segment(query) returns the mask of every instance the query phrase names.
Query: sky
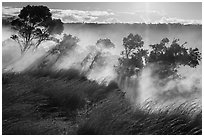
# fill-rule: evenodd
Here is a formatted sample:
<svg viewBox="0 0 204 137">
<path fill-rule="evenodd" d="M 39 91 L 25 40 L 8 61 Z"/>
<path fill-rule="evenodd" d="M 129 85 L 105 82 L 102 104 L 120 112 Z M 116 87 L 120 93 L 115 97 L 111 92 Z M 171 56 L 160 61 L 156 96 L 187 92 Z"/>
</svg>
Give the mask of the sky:
<svg viewBox="0 0 204 137">
<path fill-rule="evenodd" d="M 60 18 L 64 23 L 77 22 L 86 22 L 91 23 L 89 22 L 106 23 L 170 23 L 193 24 L 202 24 L 202 2 L 163 2 L 165 3 L 159 2 L 2 2 L 2 13 L 3 17 L 16 16 L 22 8 L 27 5 L 44 5 L 50 8 L 51 11 L 54 18 Z"/>
</svg>

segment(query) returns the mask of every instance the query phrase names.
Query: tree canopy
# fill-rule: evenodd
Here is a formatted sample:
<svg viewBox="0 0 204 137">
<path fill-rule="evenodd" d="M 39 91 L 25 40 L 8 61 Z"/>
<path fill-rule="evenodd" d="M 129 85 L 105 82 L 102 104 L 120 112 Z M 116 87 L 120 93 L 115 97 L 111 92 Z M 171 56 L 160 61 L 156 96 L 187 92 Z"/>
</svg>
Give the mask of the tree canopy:
<svg viewBox="0 0 204 137">
<path fill-rule="evenodd" d="M 201 59 L 201 54 L 198 49 L 199 48 L 187 48 L 184 46 L 188 43 L 186 42 L 182 44 L 179 44 L 179 39 L 174 39 L 170 45 L 168 45 L 169 43 L 169 39 L 167 38 L 163 38 L 159 44 L 150 45 L 151 49 L 152 49 L 148 58 L 148 63 L 152 63 L 157 64 L 160 66 L 157 72 L 161 78 L 166 77 L 173 75 L 175 75 L 176 77 L 177 70 L 181 65 L 185 66 L 187 65 L 191 67 L 196 67 Z"/>
<path fill-rule="evenodd" d="M 109 56 L 110 54 L 109 50 L 115 48 L 115 44 L 113 43 L 112 42 L 110 39 L 106 38 L 107 39 L 101 39 L 97 40 L 96 45 L 91 47 L 91 51 L 88 54 L 83 60 L 81 64 L 82 68 L 84 68 L 86 72 L 84 73 L 87 74 L 94 68 L 94 67 L 99 66 L 101 67 L 106 65 L 107 64 L 106 60 Z"/>
<path fill-rule="evenodd" d="M 53 54 L 58 54 L 59 57 L 64 56 L 65 56 L 68 51 L 70 51 L 78 45 L 76 44 L 80 41 L 78 37 L 74 36 L 70 35 L 72 34 L 67 35 L 69 34 L 64 34 L 62 40 L 58 43 L 60 44 L 58 44 L 50 50 L 50 53 Z"/>
<path fill-rule="evenodd" d="M 147 57 L 148 51 L 143 48 L 144 42 L 142 39 L 143 38 L 139 35 L 138 34 L 134 35 L 131 33 L 126 37 L 124 37 L 123 41 L 123 45 L 124 49 L 121 53 L 121 57 L 119 59 L 119 66 L 117 66 L 117 72 L 124 75 L 129 76 L 131 76 L 135 74 L 138 75 L 139 71 L 139 70 L 143 68 L 146 60 L 147 60 Z"/>
<path fill-rule="evenodd" d="M 49 50 L 47 54 L 42 60 L 39 66 L 40 69 L 45 69 L 50 68 L 55 65 L 55 63 L 61 59 L 65 56 L 69 54 L 70 52 L 71 51 L 78 46 L 79 39 L 78 37 L 66 34 L 64 34 L 62 38 L 58 44 Z M 53 54 L 56 58 L 54 60 L 50 60 L 49 56 L 53 56 Z"/>
<path fill-rule="evenodd" d="M 121 53 L 121 57 L 119 59 L 119 66 L 117 66 L 117 71 L 121 76 L 121 74 L 127 76 L 138 75 L 141 70 L 145 67 L 151 64 L 157 65 L 158 69 L 157 70 L 156 68 L 154 73 L 159 75 L 160 78 L 165 78 L 171 76 L 176 76 L 177 74 L 177 70 L 181 65 L 185 66 L 187 65 L 191 67 L 196 67 L 201 59 L 201 54 L 198 49 L 199 48 L 187 48 L 184 46 L 188 43 L 179 44 L 179 39 L 174 39 L 170 45 L 170 40 L 167 38 L 162 39 L 160 43 L 158 44 L 149 45 L 151 49 L 150 50 L 149 52 L 143 48 L 144 42 L 139 34 L 133 35 L 132 33 L 125 37 L 124 36 L 123 43 L 124 49 Z"/>
<path fill-rule="evenodd" d="M 44 6 L 32 6 L 28 5 L 21 10 L 17 18 L 15 19 L 11 22 L 12 28 L 18 32 L 18 34 L 12 35 L 11 38 L 18 42 L 20 46 L 21 52 L 22 53 L 26 52 L 26 51 L 32 47 L 33 49 L 37 49 L 41 42 L 48 40 L 51 40 L 57 42 L 58 42 L 55 37 L 50 36 L 56 34 L 61 34 L 63 30 L 64 29 L 63 24 L 60 19 L 52 19 L 52 15 L 48 7 Z"/>
<path fill-rule="evenodd" d="M 99 47 L 108 49 L 109 48 L 115 48 L 115 46 L 111 41 L 111 40 L 107 38 L 105 39 L 101 39 L 97 40 L 96 45 Z"/>
</svg>

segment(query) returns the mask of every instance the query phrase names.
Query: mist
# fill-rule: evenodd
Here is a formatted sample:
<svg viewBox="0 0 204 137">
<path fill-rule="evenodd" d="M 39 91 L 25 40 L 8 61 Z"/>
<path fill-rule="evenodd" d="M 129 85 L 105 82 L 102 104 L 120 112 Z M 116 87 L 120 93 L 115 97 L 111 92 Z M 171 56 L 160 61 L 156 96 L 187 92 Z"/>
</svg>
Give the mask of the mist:
<svg viewBox="0 0 204 137">
<path fill-rule="evenodd" d="M 171 39 L 178 38 L 183 42 L 187 41 L 187 47 L 197 47 L 200 51 L 202 48 L 202 35 L 201 26 L 193 25 L 184 26 L 164 25 L 161 28 L 156 25 L 128 24 L 103 25 L 91 24 L 65 24 L 64 33 L 70 34 L 79 38 L 80 40 L 74 48 L 70 50 L 63 56 L 55 62 L 57 57 L 55 55 L 49 56 L 49 60 L 54 62 L 53 69 L 58 70 L 64 69 L 65 70 L 72 68 L 79 70 L 81 73 L 85 73 L 88 79 L 98 81 L 98 83 L 105 83 L 107 84 L 111 81 L 116 81 L 121 89 L 126 93 L 126 97 L 134 104 L 143 104 L 148 100 L 160 100 L 160 105 L 164 104 L 164 102 L 175 102 L 175 99 L 186 101 L 187 99 L 198 98 L 201 102 L 201 91 L 202 87 L 201 82 L 201 64 L 197 68 L 181 67 L 179 70 L 183 77 L 183 78 L 177 81 L 173 80 L 167 81 L 165 82 L 157 77 L 152 75 L 155 65 L 147 67 L 142 71 L 139 81 L 133 77 L 124 79 L 122 84 L 118 81 L 114 66 L 118 64 L 118 59 L 122 50 L 122 39 L 130 33 L 140 34 L 143 38 L 145 43 L 144 45 L 146 49 L 148 49 L 148 45 L 158 43 L 161 39 L 166 37 Z M 20 51 L 18 48 L 18 43 L 8 38 L 13 32 L 7 28 L 3 28 L 3 40 L 2 55 L 3 60 L 2 64 L 4 71 L 11 71 L 20 72 L 36 68 L 48 54 L 47 51 L 56 44 L 53 43 L 45 42 L 40 46 L 41 48 L 34 52 L 30 51 L 26 53 L 22 58 L 20 55 Z M 98 62 L 97 61 L 92 69 L 88 70 L 87 65 L 89 66 L 91 62 L 87 61 L 83 67 L 81 63 L 87 56 L 94 57 L 99 51 L 102 57 Z M 115 44 L 115 48 L 107 49 L 97 47 L 96 40 L 108 38 Z M 176 90 L 175 94 L 171 92 Z"/>
<path fill-rule="evenodd" d="M 122 39 L 131 33 L 141 35 L 145 43 L 144 42 L 144 47 L 149 48 L 148 45 L 157 43 L 162 39 L 166 37 L 172 40 L 175 38 L 179 38 L 181 42 L 181 43 L 188 42 L 187 46 L 191 47 L 195 47 L 199 48 L 200 51 L 202 47 L 202 26 L 200 25 L 184 25 L 164 24 L 65 24 L 64 27 L 64 32 L 72 34 L 79 37 L 80 39 L 80 45 L 84 45 L 82 46 L 89 45 L 95 43 L 98 39 L 103 38 L 110 38 L 113 43 L 117 45 L 118 54 L 122 49 Z"/>
<path fill-rule="evenodd" d="M 11 135 L 202 135 L 202 13 L 202 3 L 187 2 L 183 3 L 137 2 L 116 3 L 110 2 L 103 3 L 93 2 L 89 3 L 61 2 L 48 3 L 44 2 L 2 2 L 2 135 Z"/>
<path fill-rule="evenodd" d="M 192 117 L 198 113 L 199 113 L 202 106 L 202 80 L 201 75 L 200 75 L 196 72 L 192 73 L 187 76 L 186 76 L 181 79 L 172 80 L 159 79 L 158 75 L 155 75 L 153 70 L 158 66 L 152 65 L 144 69 L 143 69 L 142 73 L 139 78 L 140 79 L 132 78 L 128 80 L 130 81 L 125 81 L 125 85 L 124 89 L 126 93 L 126 98 L 129 99 L 132 104 L 135 108 L 140 107 L 141 107 L 145 110 L 150 111 L 156 113 L 164 111 L 169 111 L 182 106 L 183 107 L 189 108 L 193 110 L 193 113 L 189 113 Z"/>
</svg>

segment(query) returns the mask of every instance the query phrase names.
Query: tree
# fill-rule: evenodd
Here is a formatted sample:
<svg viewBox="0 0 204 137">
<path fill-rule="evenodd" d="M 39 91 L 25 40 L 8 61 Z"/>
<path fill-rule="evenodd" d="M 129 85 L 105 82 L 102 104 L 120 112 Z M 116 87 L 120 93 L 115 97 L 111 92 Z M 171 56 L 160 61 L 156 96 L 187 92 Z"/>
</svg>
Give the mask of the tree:
<svg viewBox="0 0 204 137">
<path fill-rule="evenodd" d="M 115 48 L 115 46 L 111 41 L 110 39 L 106 38 L 105 39 L 101 39 L 97 40 L 96 44 L 99 48 L 103 48 L 107 49 L 111 48 Z"/>
<path fill-rule="evenodd" d="M 42 41 L 51 40 L 57 42 L 59 41 L 51 35 L 57 34 L 61 34 L 64 28 L 63 29 L 63 24 L 60 19 L 52 19 L 52 15 L 50 12 L 49 8 L 45 6 L 31 6 L 29 5 L 25 7 L 24 6 L 17 18 L 12 21 L 11 24 L 13 29 L 19 32 L 15 35 L 10 36 L 12 37 L 11 38 L 18 42 L 20 47 L 21 52 L 22 54 L 24 53 L 32 47 L 34 50 L 38 48 Z"/>
<path fill-rule="evenodd" d="M 178 69 L 181 65 L 185 66 L 187 65 L 191 67 L 196 67 L 201 59 L 201 54 L 198 49 L 199 48 L 187 48 L 184 46 L 188 43 L 186 42 L 180 45 L 179 43 L 179 39 L 174 39 L 170 45 L 169 44 L 169 39 L 167 38 L 162 39 L 160 43 L 158 44 L 149 45 L 151 49 L 149 54 L 147 50 L 143 49 L 143 45 L 144 43 L 141 36 L 137 34 L 136 35 L 130 34 L 128 36 L 123 39 L 123 43 L 124 49 L 121 53 L 121 57 L 119 59 L 119 64 L 116 68 L 117 71 L 120 76 L 123 80 L 126 77 L 130 77 L 134 75 L 138 76 L 143 68 L 152 64 L 156 65 L 156 70 L 154 67 L 154 72 L 153 74 L 157 75 L 161 78 L 166 78 L 170 76 L 173 76 L 173 78 L 177 78 L 179 76 L 177 73 Z"/>
<path fill-rule="evenodd" d="M 126 77 L 127 76 L 129 77 L 135 75 L 135 74 L 138 75 L 140 71 L 144 66 L 147 59 L 148 51 L 143 48 L 144 42 L 142 39 L 143 38 L 139 35 L 138 34 L 134 35 L 131 32 L 128 36 L 123 38 L 123 45 L 124 49 L 121 53 L 121 57 L 119 59 L 119 66 L 115 67 L 117 68 L 118 75 L 119 74 Z"/>
<path fill-rule="evenodd" d="M 67 55 L 69 52 L 70 51 L 71 51 L 78 46 L 79 38 L 75 36 L 70 35 L 72 34 L 67 35 L 69 34 L 64 34 L 62 39 L 58 44 L 48 51 L 47 55 L 41 59 L 41 62 L 39 66 L 40 69 L 46 68 L 50 68 L 58 61 L 63 57 Z M 50 62 L 49 56 L 54 56 L 52 55 L 56 55 L 56 59 L 51 61 Z M 50 63 L 51 62 L 53 63 Z"/>
<path fill-rule="evenodd" d="M 78 42 L 79 42 L 79 38 L 75 36 L 70 35 L 72 34 L 67 35 L 69 34 L 64 34 L 62 40 L 54 47 L 49 51 L 51 54 L 60 54 L 58 55 L 60 59 L 61 56 L 65 56 L 67 52 L 71 50 L 76 47 Z"/>
<path fill-rule="evenodd" d="M 106 65 L 106 59 L 109 55 L 110 54 L 109 50 L 113 48 L 115 48 L 115 44 L 110 41 L 112 40 L 105 38 L 107 39 L 101 39 L 97 40 L 96 45 L 92 47 L 91 46 L 91 51 L 84 59 L 81 64 L 82 68 L 85 68 L 85 72 L 83 73 L 88 74 L 94 67 L 98 66 L 102 66 L 101 67 Z"/>
<path fill-rule="evenodd" d="M 185 66 L 187 65 L 191 67 L 196 67 L 201 59 L 201 54 L 197 48 L 187 48 L 184 46 L 188 43 L 186 42 L 180 45 L 179 43 L 179 39 L 174 39 L 170 45 L 168 47 L 169 39 L 167 38 L 163 38 L 159 44 L 150 45 L 151 49 L 152 49 L 148 58 L 148 63 L 158 64 L 157 65 L 158 70 L 156 68 L 154 74 L 158 74 L 160 78 L 166 78 L 170 76 L 177 77 L 178 75 L 177 73 L 178 69 L 181 65 Z"/>
</svg>

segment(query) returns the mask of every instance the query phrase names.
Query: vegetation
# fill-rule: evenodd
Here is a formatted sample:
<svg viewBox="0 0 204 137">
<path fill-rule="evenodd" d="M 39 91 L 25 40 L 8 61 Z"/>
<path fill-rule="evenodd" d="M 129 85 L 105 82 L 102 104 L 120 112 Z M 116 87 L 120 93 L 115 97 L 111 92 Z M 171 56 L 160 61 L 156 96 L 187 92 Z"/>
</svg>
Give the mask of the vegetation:
<svg viewBox="0 0 204 137">
<path fill-rule="evenodd" d="M 124 49 L 121 53 L 122 56 L 119 59 L 119 65 L 117 68 L 118 73 L 129 77 L 133 75 L 139 75 L 139 73 L 144 67 L 144 61 L 148 60 L 147 59 L 147 57 L 148 51 L 143 48 L 144 42 L 142 39 L 143 38 L 139 35 L 138 34 L 134 35 L 132 33 L 125 37 L 123 39 L 123 43 Z"/>
<path fill-rule="evenodd" d="M 115 44 L 112 43 L 110 39 L 106 38 L 107 39 L 100 39 L 96 42 L 96 46 L 97 44 L 100 48 L 100 46 L 103 48 L 115 48 Z"/>
<path fill-rule="evenodd" d="M 117 69 L 118 73 L 129 77 L 135 75 L 139 75 L 142 69 L 150 64 L 152 64 L 157 65 L 158 69 L 156 69 L 155 74 L 157 74 L 162 78 L 166 78 L 170 76 L 176 76 L 177 70 L 182 64 L 183 66 L 187 65 L 191 67 L 196 67 L 201 59 L 201 54 L 198 49 L 199 48 L 187 48 L 184 46 L 188 43 L 186 42 L 183 44 L 179 45 L 179 39 L 174 39 L 170 45 L 170 46 L 166 45 L 170 42 L 168 38 L 163 38 L 159 44 L 149 45 L 151 49 L 149 54 L 148 55 L 148 50 L 143 49 L 144 42 L 139 34 L 133 35 L 132 33 L 123 39 L 123 43 L 124 49 L 121 53 L 122 56 L 119 59 L 119 66 L 117 66 Z"/>
<path fill-rule="evenodd" d="M 87 120 L 83 123 L 80 126 L 77 133 L 83 135 L 87 135 L 91 134 L 98 135 L 152 135 L 174 135 L 197 134 L 202 134 L 201 118 L 202 114 L 201 112 L 196 113 L 195 118 L 191 119 L 188 115 L 190 112 L 185 111 L 184 105 L 181 105 L 177 108 L 169 112 L 169 110 L 164 111 L 160 110 L 156 113 L 152 113 L 150 109 L 149 111 L 145 105 L 143 108 L 137 107 L 134 111 L 131 107 L 129 103 L 124 99 L 119 96 L 113 95 L 107 99 L 107 101 L 101 104 L 96 108 L 92 112 Z M 180 111 L 177 111 L 179 107 Z"/>
<path fill-rule="evenodd" d="M 138 107 L 136 108 L 131 106 L 131 105 L 124 95 L 118 88 L 117 84 L 113 82 L 107 86 L 103 85 L 100 85 L 93 81 L 89 81 L 76 70 L 69 70 L 67 71 L 61 71 L 57 72 L 49 71 L 38 71 L 26 73 L 4 73 L 2 79 L 3 84 L 2 97 L 3 110 L 2 119 L 3 125 L 2 130 L 3 134 L 24 135 L 61 134 L 107 134 L 111 135 L 116 134 L 141 134 L 139 135 L 154 134 L 160 135 L 167 134 L 175 135 L 194 134 L 202 134 L 202 114 L 201 109 L 192 109 L 194 106 L 193 102 L 187 110 L 183 105 L 169 111 L 159 111 L 154 112 L 148 109 Z M 188 114 L 193 113 L 193 116 Z"/>
<path fill-rule="evenodd" d="M 33 50 L 37 49 L 40 44 L 44 41 L 51 40 L 58 42 L 58 41 L 55 37 L 51 37 L 51 35 L 57 34 L 61 34 L 64 28 L 63 29 L 63 24 L 60 19 L 52 19 L 52 14 L 51 14 L 49 9 L 45 6 L 33 6 L 27 5 L 29 6 L 24 7 L 20 12 L 17 19 L 12 20 L 11 24 L 13 29 L 17 31 L 19 33 L 16 35 L 12 35 L 12 37 L 11 38 L 18 42 L 20 47 L 21 51 L 22 54 L 31 48 L 33 48 Z"/>
<path fill-rule="evenodd" d="M 101 67 L 105 64 L 109 54 L 108 50 L 116 46 L 108 39 L 99 39 L 93 49 L 84 59 L 81 63 L 81 67 L 87 66 L 87 73 L 75 69 L 61 70 L 55 70 L 51 67 L 62 57 L 65 56 L 78 45 L 79 39 L 71 35 L 64 34 L 61 41 L 52 36 L 54 34 L 62 34 L 63 26 L 60 20 L 50 18 L 51 14 L 48 8 L 44 6 L 28 6 L 22 9 L 17 19 L 12 21 L 12 27 L 18 31 L 18 35 L 13 35 L 12 38 L 18 42 L 21 48 L 21 53 L 24 53 L 32 47 L 36 50 L 41 42 L 48 40 L 56 40 L 58 44 L 50 50 L 46 55 L 34 62 L 37 67 L 29 66 L 30 69 L 19 73 L 15 72 L 7 72 L 2 74 L 2 131 L 4 135 L 34 135 L 63 134 L 110 135 L 168 135 L 202 135 L 202 110 L 199 105 L 192 102 L 187 102 L 171 109 L 167 106 L 160 109 L 156 109 L 150 106 L 153 102 L 148 102 L 145 106 L 134 105 L 126 98 L 126 94 L 120 90 L 118 85 L 115 81 L 111 81 L 108 85 L 89 80 L 86 75 L 97 66 Z M 135 76 L 139 77 L 142 70 L 152 63 L 162 66 L 154 72 L 163 78 L 176 75 L 177 70 L 180 65 L 187 65 L 191 67 L 196 67 L 201 59 L 201 55 L 198 49 L 186 48 L 183 46 L 187 43 L 180 45 L 177 38 L 168 46 L 169 41 L 166 37 L 158 44 L 150 45 L 150 52 L 144 48 L 144 42 L 140 35 L 129 34 L 123 41 L 124 50 L 122 51 L 117 68 L 117 72 L 125 77 Z M 49 56 L 56 55 L 58 58 L 49 65 L 46 62 Z"/>
<path fill-rule="evenodd" d="M 109 50 L 113 49 L 114 47 L 115 49 L 115 45 L 110 41 L 112 40 L 105 38 L 107 39 L 100 39 L 96 42 L 96 46 L 92 46 L 90 50 L 90 53 L 85 57 L 81 63 L 82 69 L 83 67 L 84 74 L 89 74 L 91 70 L 92 70 L 97 66 L 101 67 L 106 65 L 106 58 L 108 58 L 110 54 Z"/>
<path fill-rule="evenodd" d="M 50 53 L 55 54 L 59 54 L 59 59 L 61 56 L 65 56 L 67 52 L 71 50 L 76 47 L 78 42 L 79 42 L 79 38 L 76 37 L 69 34 L 70 35 L 64 34 L 62 39 L 59 43 L 59 44 L 50 50 Z"/>
<path fill-rule="evenodd" d="M 187 65 L 191 67 L 196 67 L 201 59 L 201 54 L 197 48 L 191 49 L 193 48 L 187 48 L 184 46 L 188 43 L 186 42 L 181 45 L 177 42 L 179 42 L 179 39 L 174 39 L 170 45 L 171 46 L 167 46 L 168 42 L 169 44 L 169 39 L 167 38 L 163 38 L 159 44 L 150 45 L 150 46 L 152 49 L 148 58 L 148 62 L 151 63 L 156 64 L 160 67 L 159 68 L 156 73 L 157 74 L 159 74 L 160 78 L 164 78 L 167 77 L 172 76 L 176 77 L 178 69 L 182 64 L 184 66 Z"/>
</svg>

